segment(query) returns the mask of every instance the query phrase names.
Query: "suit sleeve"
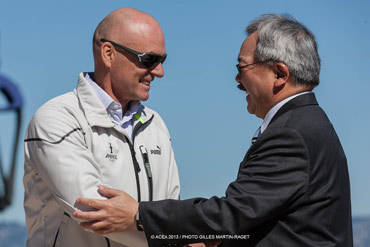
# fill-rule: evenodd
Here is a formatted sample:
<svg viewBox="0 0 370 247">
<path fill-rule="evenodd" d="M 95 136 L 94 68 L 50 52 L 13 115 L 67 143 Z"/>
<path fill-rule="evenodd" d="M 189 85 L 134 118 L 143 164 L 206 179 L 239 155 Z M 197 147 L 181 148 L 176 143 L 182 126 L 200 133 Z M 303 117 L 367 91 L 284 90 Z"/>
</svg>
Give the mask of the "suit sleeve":
<svg viewBox="0 0 370 247">
<path fill-rule="evenodd" d="M 304 196 L 308 182 L 309 164 L 308 152 L 301 136 L 293 130 L 281 128 L 266 131 L 249 150 L 240 166 L 237 179 L 228 186 L 225 197 L 213 197 L 209 199 L 195 198 L 181 201 L 167 200 L 156 202 L 142 202 L 139 206 L 140 214 L 148 241 L 150 246 L 159 246 L 169 243 L 179 243 L 204 242 L 203 240 L 185 239 L 181 236 L 198 235 L 223 235 L 246 234 L 255 228 L 276 218 L 295 207 Z M 178 239 L 168 239 L 173 235 Z"/>
</svg>

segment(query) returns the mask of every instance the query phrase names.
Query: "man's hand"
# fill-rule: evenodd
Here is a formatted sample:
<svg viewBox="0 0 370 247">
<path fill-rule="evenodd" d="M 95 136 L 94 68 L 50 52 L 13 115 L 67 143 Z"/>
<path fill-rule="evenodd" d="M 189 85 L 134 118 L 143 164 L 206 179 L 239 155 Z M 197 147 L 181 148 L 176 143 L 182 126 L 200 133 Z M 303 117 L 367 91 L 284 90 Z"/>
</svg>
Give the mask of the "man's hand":
<svg viewBox="0 0 370 247">
<path fill-rule="evenodd" d="M 75 211 L 73 215 L 76 218 L 86 220 L 86 222 L 79 223 L 83 228 L 91 230 L 99 234 L 109 234 L 109 233 L 125 231 L 136 229 L 136 223 L 135 216 L 138 209 L 138 202 L 126 193 L 122 191 L 99 186 L 99 193 L 108 197 L 110 199 L 105 200 L 81 198 L 77 198 L 76 203 L 82 205 L 98 209 L 97 211 L 83 212 L 79 211 Z"/>
</svg>

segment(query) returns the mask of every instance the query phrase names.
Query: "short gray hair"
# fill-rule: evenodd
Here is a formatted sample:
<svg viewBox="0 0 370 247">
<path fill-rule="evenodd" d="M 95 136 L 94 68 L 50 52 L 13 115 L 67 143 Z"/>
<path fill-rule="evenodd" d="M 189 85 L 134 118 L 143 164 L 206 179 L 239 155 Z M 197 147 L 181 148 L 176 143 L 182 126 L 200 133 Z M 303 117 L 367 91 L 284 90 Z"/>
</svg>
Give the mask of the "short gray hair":
<svg viewBox="0 0 370 247">
<path fill-rule="evenodd" d="M 277 62 L 282 62 L 288 67 L 293 79 L 293 83 L 297 85 L 308 85 L 315 86 L 319 84 L 320 64 L 320 60 L 314 35 L 302 24 L 297 21 L 290 15 L 264 14 L 251 22 L 246 29 L 247 34 L 249 35 L 255 32 L 258 32 L 257 46 L 255 52 L 255 58 L 257 61 L 272 65 Z"/>
</svg>

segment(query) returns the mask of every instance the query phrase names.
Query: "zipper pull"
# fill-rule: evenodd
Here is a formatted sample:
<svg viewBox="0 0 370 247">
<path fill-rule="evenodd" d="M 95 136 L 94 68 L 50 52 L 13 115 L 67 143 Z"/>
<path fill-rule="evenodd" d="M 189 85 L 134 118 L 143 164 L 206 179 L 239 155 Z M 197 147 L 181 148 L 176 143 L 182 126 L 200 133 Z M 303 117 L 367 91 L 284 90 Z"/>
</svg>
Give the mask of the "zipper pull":
<svg viewBox="0 0 370 247">
<path fill-rule="evenodd" d="M 144 161 L 144 165 L 147 173 L 148 178 L 152 178 L 152 174 L 149 161 L 147 149 L 142 145 L 139 147 Z"/>
</svg>

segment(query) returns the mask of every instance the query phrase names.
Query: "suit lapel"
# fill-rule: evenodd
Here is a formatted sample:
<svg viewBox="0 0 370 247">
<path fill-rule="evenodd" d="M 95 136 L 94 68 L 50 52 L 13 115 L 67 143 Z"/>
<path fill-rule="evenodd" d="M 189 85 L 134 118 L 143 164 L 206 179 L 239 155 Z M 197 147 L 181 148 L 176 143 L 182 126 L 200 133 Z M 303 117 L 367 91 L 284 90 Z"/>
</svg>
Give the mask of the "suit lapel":
<svg viewBox="0 0 370 247">
<path fill-rule="evenodd" d="M 318 105 L 316 98 L 314 93 L 308 93 L 296 97 L 284 104 L 278 111 L 274 116 L 270 122 L 269 125 L 285 113 L 289 111 L 298 107 L 309 105 Z M 247 159 L 251 151 L 252 149 L 253 151 L 256 147 L 254 143 L 248 150 L 241 164 L 245 163 L 246 159 Z"/>
</svg>

